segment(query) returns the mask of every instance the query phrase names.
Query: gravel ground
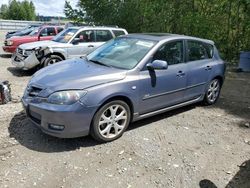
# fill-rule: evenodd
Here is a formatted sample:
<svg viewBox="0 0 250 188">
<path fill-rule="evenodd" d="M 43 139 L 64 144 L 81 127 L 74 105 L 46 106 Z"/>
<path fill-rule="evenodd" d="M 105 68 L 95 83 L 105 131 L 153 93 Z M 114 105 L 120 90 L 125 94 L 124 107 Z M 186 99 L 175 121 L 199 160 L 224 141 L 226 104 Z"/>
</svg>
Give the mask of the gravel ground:
<svg viewBox="0 0 250 188">
<path fill-rule="evenodd" d="M 32 71 L 21 71 L 14 68 L 11 64 L 10 55 L 4 54 L 1 48 L 0 53 L 0 80 L 6 79 L 10 81 L 14 101 L 8 104 L 0 106 L 0 187 L 49 187 L 132 187 L 166 187 L 187 188 L 204 187 L 250 188 L 250 73 L 238 73 L 228 70 L 225 83 L 219 100 L 216 105 L 207 107 L 198 104 L 189 106 L 134 123 L 129 128 L 121 138 L 111 143 L 100 144 L 88 137 L 73 139 L 59 139 L 44 134 L 38 129 L 26 118 L 20 102 L 20 98 L 27 83 L 33 73 Z M 0 40 L 2 44 L 5 32 L 0 31 Z"/>
</svg>

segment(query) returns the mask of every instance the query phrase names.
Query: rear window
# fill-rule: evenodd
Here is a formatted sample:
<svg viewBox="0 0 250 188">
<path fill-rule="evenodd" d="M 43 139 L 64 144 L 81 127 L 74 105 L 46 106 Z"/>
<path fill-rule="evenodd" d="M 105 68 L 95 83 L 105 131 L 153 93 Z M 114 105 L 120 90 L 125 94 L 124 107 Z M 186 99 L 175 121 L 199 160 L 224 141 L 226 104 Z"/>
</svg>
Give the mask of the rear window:
<svg viewBox="0 0 250 188">
<path fill-rule="evenodd" d="M 125 35 L 126 33 L 122 30 L 112 30 L 112 31 L 116 37 L 120 36 L 121 35 Z"/>
<path fill-rule="evenodd" d="M 213 54 L 213 49 L 211 49 L 212 47 L 207 44 L 201 43 L 203 42 L 195 41 L 188 41 L 188 53 L 189 61 L 196 61 L 201 60 L 208 59 L 212 58 Z"/>
</svg>

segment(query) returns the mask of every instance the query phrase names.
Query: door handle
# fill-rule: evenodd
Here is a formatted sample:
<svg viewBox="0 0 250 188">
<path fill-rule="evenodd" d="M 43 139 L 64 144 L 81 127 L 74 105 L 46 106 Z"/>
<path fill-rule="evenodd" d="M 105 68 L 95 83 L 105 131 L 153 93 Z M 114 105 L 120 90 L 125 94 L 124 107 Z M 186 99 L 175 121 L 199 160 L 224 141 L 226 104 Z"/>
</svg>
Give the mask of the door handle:
<svg viewBox="0 0 250 188">
<path fill-rule="evenodd" d="M 212 67 L 208 65 L 209 66 L 206 66 L 205 70 L 208 71 L 212 69 Z"/>
<path fill-rule="evenodd" d="M 87 47 L 92 48 L 94 47 L 94 45 L 90 45 Z"/>
<path fill-rule="evenodd" d="M 177 74 L 177 77 L 183 77 L 185 74 L 185 72 L 181 71 L 180 70 Z"/>
</svg>

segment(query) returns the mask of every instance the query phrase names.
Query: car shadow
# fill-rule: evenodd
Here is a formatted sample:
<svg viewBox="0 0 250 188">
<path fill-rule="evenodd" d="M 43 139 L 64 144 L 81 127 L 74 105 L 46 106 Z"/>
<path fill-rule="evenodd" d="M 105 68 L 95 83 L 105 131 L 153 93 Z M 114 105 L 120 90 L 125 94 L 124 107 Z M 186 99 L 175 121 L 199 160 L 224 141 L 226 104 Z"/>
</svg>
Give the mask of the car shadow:
<svg viewBox="0 0 250 188">
<path fill-rule="evenodd" d="M 250 160 L 247 160 L 239 166 L 239 170 L 235 175 L 228 183 L 225 187 L 226 188 L 249 188 L 250 186 Z M 200 188 L 217 188 L 217 186 L 211 181 L 207 179 L 203 179 L 205 180 L 201 180 L 199 183 Z"/>
<path fill-rule="evenodd" d="M 210 108 L 218 108 L 223 109 L 226 113 L 243 119 L 243 121 L 248 122 L 250 123 L 250 96 L 249 98 L 250 89 L 249 85 L 250 83 L 250 74 L 248 73 L 239 73 L 235 71 L 236 67 L 229 67 L 227 71 L 226 78 L 221 91 L 221 95 L 218 101 L 215 105 L 210 106 Z M 241 126 L 240 123 L 239 126 Z"/>
<path fill-rule="evenodd" d="M 0 54 L 0 57 L 3 58 L 11 58 L 12 54 Z"/>
<path fill-rule="evenodd" d="M 250 115 L 249 117 L 250 111 L 250 103 L 246 101 L 245 103 L 238 103 L 238 102 L 233 100 L 226 96 L 225 95 L 225 99 L 224 97 L 219 99 L 217 103 L 214 105 L 206 107 L 209 108 L 219 108 L 225 111 L 227 113 L 225 114 L 230 114 L 236 117 L 238 117 L 242 119 L 242 121 L 238 122 L 237 125 L 238 126 L 243 129 L 245 129 L 250 128 L 245 126 L 246 123 L 250 123 Z"/>
<path fill-rule="evenodd" d="M 24 70 L 14 67 L 8 67 L 7 69 L 11 74 L 12 72 L 13 76 L 22 77 L 28 76 L 32 76 L 37 70 L 37 69 Z"/>
<path fill-rule="evenodd" d="M 29 149 L 40 152 L 52 153 L 53 152 L 59 152 L 70 151 L 78 149 L 81 147 L 90 147 L 99 144 L 98 142 L 89 137 L 85 137 L 69 139 L 65 139 L 53 137 L 46 134 L 45 134 L 31 122 L 29 120 L 26 116 L 25 112 L 23 111 L 17 114 L 12 118 L 8 128 L 10 138 L 14 138 L 17 141 L 22 145 Z"/>
<path fill-rule="evenodd" d="M 10 138 L 14 138 L 19 143 L 29 149 L 34 150 L 40 152 L 48 152 L 46 153 L 59 152 L 70 151 L 78 149 L 81 147 L 90 147 L 101 144 L 93 139 L 89 136 L 77 138 L 66 139 L 53 137 L 48 135 L 44 133 L 31 122 L 26 116 L 25 112 L 21 111 L 12 118 L 9 125 L 8 129 Z M 127 131 L 155 122 L 186 111 L 193 109 L 196 105 L 192 105 L 179 109 L 175 110 L 165 113 L 132 123 L 129 127 Z"/>
<path fill-rule="evenodd" d="M 220 98 L 216 104 L 211 106 L 208 106 L 208 108 L 219 108 L 223 109 L 229 114 L 231 114 L 240 117 L 244 119 L 248 119 L 249 117 L 249 116 L 250 108 L 248 112 L 242 109 L 244 108 L 248 108 L 247 103 L 243 104 L 237 104 L 237 102 L 234 102 L 232 99 L 228 98 L 225 95 L 225 98 Z"/>
</svg>

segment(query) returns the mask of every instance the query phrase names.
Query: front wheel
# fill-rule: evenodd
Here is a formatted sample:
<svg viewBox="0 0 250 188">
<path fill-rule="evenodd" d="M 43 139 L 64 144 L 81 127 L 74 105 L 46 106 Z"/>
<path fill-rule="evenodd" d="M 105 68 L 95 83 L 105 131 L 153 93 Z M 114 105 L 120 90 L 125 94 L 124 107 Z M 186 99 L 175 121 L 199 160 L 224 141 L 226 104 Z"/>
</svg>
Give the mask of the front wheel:
<svg viewBox="0 0 250 188">
<path fill-rule="evenodd" d="M 207 105 L 211 105 L 215 103 L 218 99 L 220 94 L 221 86 L 221 81 L 218 79 L 214 79 L 209 83 L 204 99 L 204 103 Z"/>
<path fill-rule="evenodd" d="M 123 101 L 119 100 L 115 100 L 108 103 L 103 106 L 98 110 L 93 119 L 90 132 L 92 137 L 98 141 L 103 142 L 109 142 L 114 140 L 122 136 L 122 135 L 128 126 L 130 122 L 130 116 L 131 118 L 130 110 L 129 106 Z"/>
<path fill-rule="evenodd" d="M 43 62 L 43 67 L 49 66 L 58 62 L 59 62 L 63 60 L 63 58 L 57 55 L 51 55 L 47 57 Z"/>
</svg>

